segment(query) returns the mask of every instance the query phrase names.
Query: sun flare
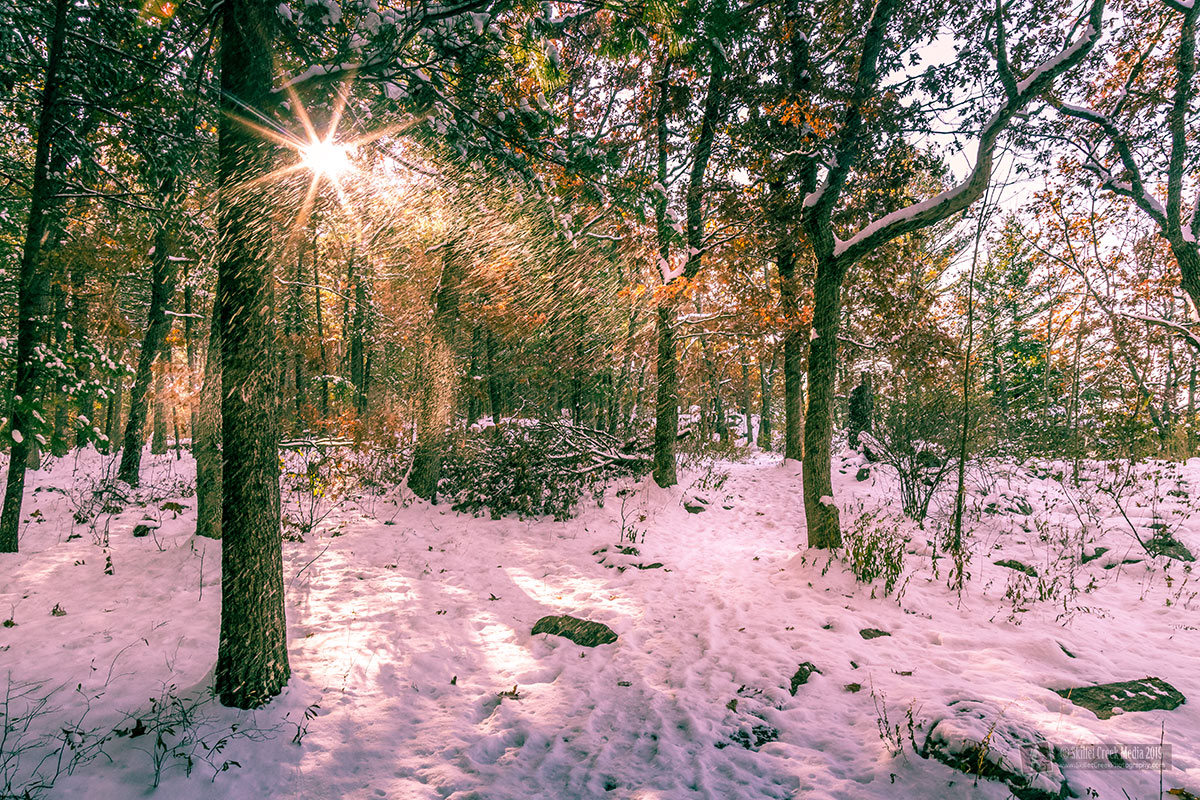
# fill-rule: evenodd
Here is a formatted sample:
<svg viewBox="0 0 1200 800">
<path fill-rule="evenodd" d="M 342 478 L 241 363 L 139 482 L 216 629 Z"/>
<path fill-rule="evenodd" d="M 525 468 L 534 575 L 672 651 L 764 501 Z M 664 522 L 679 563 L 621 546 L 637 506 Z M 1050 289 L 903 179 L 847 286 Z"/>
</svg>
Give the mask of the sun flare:
<svg viewBox="0 0 1200 800">
<path fill-rule="evenodd" d="M 352 169 L 349 148 L 342 144 L 330 141 L 317 141 L 299 148 L 303 163 L 313 174 L 334 178 L 339 177 Z"/>
</svg>

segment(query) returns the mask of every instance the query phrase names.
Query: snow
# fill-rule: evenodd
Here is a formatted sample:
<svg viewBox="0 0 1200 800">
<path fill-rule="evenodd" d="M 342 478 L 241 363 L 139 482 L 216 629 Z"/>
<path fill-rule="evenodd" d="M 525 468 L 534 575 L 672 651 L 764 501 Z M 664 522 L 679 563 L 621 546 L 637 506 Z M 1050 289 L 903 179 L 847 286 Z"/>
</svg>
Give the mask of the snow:
<svg viewBox="0 0 1200 800">
<path fill-rule="evenodd" d="M 1018 93 L 1023 94 L 1037 81 L 1047 74 L 1073 58 L 1083 49 L 1091 46 L 1093 39 L 1098 35 L 1095 27 L 1089 23 L 1083 29 L 1074 43 L 1055 56 L 1041 63 L 1024 79 L 1017 84 Z"/>
<path fill-rule="evenodd" d="M 961 598 L 945 584 L 948 568 L 936 526 L 923 530 L 898 515 L 894 478 L 875 464 L 867 481 L 854 480 L 862 459 L 846 451 L 835 459 L 833 475 L 845 530 L 892 530 L 907 538 L 901 587 L 885 598 L 880 584 L 858 584 L 836 556 L 806 549 L 798 463 L 759 453 L 682 472 L 680 486 L 663 490 L 648 480 L 610 487 L 602 508 L 588 502 L 570 522 L 477 519 L 413 499 L 401 488 L 328 495 L 328 514 L 303 541 L 284 541 L 292 679 L 282 696 L 255 713 L 202 704 L 191 725 L 212 744 L 238 724 L 210 768 L 198 747 L 190 779 L 180 758 L 167 757 L 157 795 L 171 800 L 289 798 L 855 798 L 860 800 L 1009 797 L 1002 784 L 974 780 L 914 753 L 906 731 L 898 756 L 878 736 L 881 708 L 902 727 L 911 708 L 917 738 L 957 699 L 1002 708 L 1006 722 L 1038 731 L 1054 743 L 1169 743 L 1173 749 L 1163 788 L 1200 788 L 1197 598 L 1184 564 L 1146 558 L 1129 531 L 1163 521 L 1181 542 L 1200 551 L 1200 495 L 1200 462 L 1146 465 L 1121 495 L 1123 512 L 1095 484 L 1119 478 L 1103 464 L 1086 464 L 1080 486 L 1070 483 L 1071 464 L 994 464 L 970 478 L 970 580 Z M 89 450 L 29 473 L 21 554 L 1 556 L 0 615 L 11 614 L 15 627 L 0 627 L 1 679 L 59 687 L 42 727 L 54 733 L 87 713 L 85 728 L 153 723 L 152 698 L 204 696 L 216 660 L 222 543 L 194 537 L 193 462 L 145 454 L 142 488 L 118 510 L 88 504 L 116 462 Z M 101 757 L 60 778 L 46 797 L 120 800 L 149 794 L 157 751 L 150 735 L 108 741 Z M 1050 690 L 1148 675 L 1164 678 L 1190 699 L 1172 712 L 1125 713 L 1103 721 Z M 1159 771 L 1083 769 L 1066 764 L 1062 772 L 1079 796 L 1157 797 Z M 589 650 L 530 630 L 540 616 L 567 613 L 603 622 L 619 633 L 618 642 Z M 765 727 L 778 731 L 777 739 L 746 750 L 730 737 Z M 612 555 L 623 524 L 638 529 L 638 555 Z M 821 669 L 791 696 L 789 678 L 805 660 Z M 1037 567 L 1041 580 L 992 564 L 1008 557 Z M 285 516 L 297 517 L 303 497 L 285 488 Z M 1099 546 L 1110 552 L 1083 565 L 1073 556 Z M 704 513 L 690 514 L 681 505 L 700 495 L 708 502 Z M 158 526 L 152 537 L 131 535 L 142 521 Z M 865 641 L 864 628 L 883 629 L 892 635 Z M 941 735 L 978 733 L 947 724 Z"/>
</svg>

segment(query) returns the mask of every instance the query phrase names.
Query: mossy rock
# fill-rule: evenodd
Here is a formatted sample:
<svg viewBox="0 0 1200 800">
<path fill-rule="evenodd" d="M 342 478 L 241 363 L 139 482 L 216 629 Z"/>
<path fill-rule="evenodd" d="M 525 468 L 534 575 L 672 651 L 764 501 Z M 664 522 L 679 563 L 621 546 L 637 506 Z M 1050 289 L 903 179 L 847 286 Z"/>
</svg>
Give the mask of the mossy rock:
<svg viewBox="0 0 1200 800">
<path fill-rule="evenodd" d="M 533 635 L 545 633 L 564 637 L 581 646 L 590 647 L 617 642 L 618 635 L 605 624 L 581 619 L 567 615 L 555 616 L 544 616 L 536 622 L 532 630 Z"/>
<path fill-rule="evenodd" d="M 1108 719 L 1120 712 L 1133 712 L 1157 710 L 1172 710 L 1187 701 L 1185 696 L 1171 685 L 1157 677 L 1147 677 L 1142 679 L 1089 686 L 1053 690 L 1058 694 L 1073 703 L 1092 711 L 1100 719 Z"/>
<path fill-rule="evenodd" d="M 883 637 L 891 636 L 890 633 L 879 629 L 868 628 L 860 630 L 860 635 L 863 639 L 868 640 Z"/>
</svg>

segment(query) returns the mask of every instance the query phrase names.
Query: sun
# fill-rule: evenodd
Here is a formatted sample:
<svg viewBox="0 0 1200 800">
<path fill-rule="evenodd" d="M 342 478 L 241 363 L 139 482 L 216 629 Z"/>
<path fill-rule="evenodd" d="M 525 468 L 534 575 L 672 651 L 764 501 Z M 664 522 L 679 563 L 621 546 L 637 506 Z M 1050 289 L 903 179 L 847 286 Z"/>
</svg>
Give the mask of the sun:
<svg viewBox="0 0 1200 800">
<path fill-rule="evenodd" d="M 316 176 L 324 176 L 334 180 L 352 170 L 353 166 L 350 160 L 350 149 L 345 145 L 331 141 L 323 141 L 319 140 L 299 147 L 302 162 L 306 168 Z"/>
</svg>

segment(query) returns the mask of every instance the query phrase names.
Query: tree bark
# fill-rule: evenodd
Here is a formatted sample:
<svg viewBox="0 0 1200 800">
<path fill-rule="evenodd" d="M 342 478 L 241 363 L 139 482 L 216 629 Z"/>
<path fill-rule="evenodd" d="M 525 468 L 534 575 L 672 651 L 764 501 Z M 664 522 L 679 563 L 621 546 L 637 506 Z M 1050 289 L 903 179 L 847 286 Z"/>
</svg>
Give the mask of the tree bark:
<svg viewBox="0 0 1200 800">
<path fill-rule="evenodd" d="M 196 534 L 215 539 L 221 539 L 222 496 L 221 429 L 221 361 L 220 306 L 214 298 L 205 359 L 203 383 L 200 391 L 196 426 L 193 433 L 193 448 L 196 464 L 197 515 Z"/>
<path fill-rule="evenodd" d="M 272 109 L 272 27 L 275 17 L 273 0 L 224 0 L 221 57 L 221 114 L 218 138 L 219 240 L 218 279 L 223 387 L 221 408 L 223 421 L 222 609 L 215 689 L 223 704 L 240 708 L 258 708 L 283 689 L 289 678 L 280 521 L 279 453 L 274 284 L 272 240 L 276 232 L 267 213 L 268 197 L 253 181 L 272 170 L 273 146 L 240 121 L 247 108 L 270 116 Z"/>
<path fill-rule="evenodd" d="M 784 458 L 800 461 L 804 458 L 805 424 L 805 410 L 803 401 L 804 359 L 805 342 L 800 327 L 799 313 L 798 282 L 795 275 L 796 253 L 790 242 L 782 241 L 778 244 L 777 263 L 781 284 L 780 291 L 781 305 L 786 325 L 783 346 L 785 431 Z"/>
<path fill-rule="evenodd" d="M 407 485 L 414 494 L 428 500 L 435 499 L 447 442 L 447 427 L 453 417 L 458 389 L 456 334 L 459 316 L 459 297 L 466 265 L 455 241 L 446 246 L 441 280 L 436 294 L 434 313 L 424 366 L 426 370 L 417 424 L 417 439 L 414 450 L 414 458 Z"/>
<path fill-rule="evenodd" d="M 658 343 L 657 368 L 656 423 L 655 428 L 653 477 L 659 487 L 668 487 L 677 484 L 675 457 L 675 446 L 678 433 L 678 389 L 677 364 L 671 306 L 663 303 L 656 310 L 656 326 Z"/>
<path fill-rule="evenodd" d="M 31 203 L 27 221 L 19 276 L 16 372 L 11 413 L 12 444 L 3 508 L 0 514 L 0 552 L 17 552 L 19 527 L 27 461 L 38 429 L 35 413 L 39 378 L 35 350 L 43 335 L 43 306 L 50 276 L 40 258 L 48 212 L 55 193 L 48 167 L 52 140 L 57 123 L 61 87 L 59 78 L 68 13 L 72 5 L 72 0 L 56 0 L 53 25 L 48 45 L 47 64 L 37 129 Z"/>
<path fill-rule="evenodd" d="M 169 217 L 171 211 L 167 210 L 158 222 L 151 259 L 151 295 L 146 329 L 130 394 L 130 410 L 125 429 L 123 450 L 117 478 L 133 486 L 138 485 L 150 390 L 155 362 L 163 348 L 172 323 L 166 313 L 175 287 L 175 269 L 171 260 L 174 244 Z M 174 205 L 176 180 L 174 173 L 169 172 L 160 183 L 160 196 L 169 210 Z"/>
<path fill-rule="evenodd" d="M 772 427 L 771 422 L 772 406 L 771 401 L 777 352 L 773 352 L 769 362 L 764 361 L 760 355 L 759 364 L 760 392 L 760 416 L 758 436 L 758 443 L 760 450 L 769 451 L 772 445 Z"/>
<path fill-rule="evenodd" d="M 88 350 L 90 298 L 87 291 L 87 272 L 82 265 L 76 264 L 71 271 L 71 322 L 73 342 L 72 347 L 75 358 L 75 373 L 78 386 L 75 446 L 81 448 L 97 438 L 96 433 L 99 429 L 97 423 L 90 352 L 86 358 L 83 353 Z"/>
<path fill-rule="evenodd" d="M 153 370 L 154 378 L 154 405 L 151 448 L 152 454 L 164 454 L 167 450 L 167 426 L 166 393 L 167 383 L 166 368 L 169 361 L 169 347 L 164 347 L 162 357 L 158 359 Z"/>
<path fill-rule="evenodd" d="M 803 486 L 809 547 L 834 548 L 841 545 L 839 510 L 833 499 L 831 467 L 833 420 L 833 403 L 836 373 L 837 338 L 841 309 L 842 272 L 836 263 L 818 262 L 814 293 L 813 339 L 810 343 L 808 374 L 808 408 L 804 433 Z"/>
</svg>

